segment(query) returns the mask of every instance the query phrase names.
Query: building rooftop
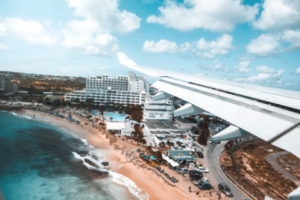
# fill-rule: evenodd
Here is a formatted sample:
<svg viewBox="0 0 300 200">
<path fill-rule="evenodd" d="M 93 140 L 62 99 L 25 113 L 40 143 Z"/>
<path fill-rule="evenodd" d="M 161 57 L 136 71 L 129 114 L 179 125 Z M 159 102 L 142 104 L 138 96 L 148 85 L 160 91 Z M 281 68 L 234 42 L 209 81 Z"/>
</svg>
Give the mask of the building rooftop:
<svg viewBox="0 0 300 200">
<path fill-rule="evenodd" d="M 151 120 L 147 119 L 145 123 L 149 129 L 178 129 L 177 125 L 176 127 L 175 125 L 176 125 L 174 121 L 168 120 Z"/>
<path fill-rule="evenodd" d="M 151 134 L 160 135 L 160 134 L 163 135 L 172 133 L 177 134 L 187 135 L 186 134 L 186 132 L 184 131 L 182 131 L 178 129 L 179 130 L 174 130 L 170 131 L 166 130 L 156 131 L 151 131 Z"/>
<path fill-rule="evenodd" d="M 145 110 L 150 111 L 162 111 L 162 112 L 167 110 L 163 109 L 151 109 L 145 108 Z"/>
<path fill-rule="evenodd" d="M 194 158 L 190 153 L 189 151 L 179 150 L 169 150 L 168 152 L 173 159 L 177 161 L 182 160 L 188 160 L 193 161 L 194 159 Z"/>
<path fill-rule="evenodd" d="M 196 121 L 192 121 L 186 118 L 176 117 L 175 119 L 182 123 L 196 124 L 198 123 Z"/>
</svg>

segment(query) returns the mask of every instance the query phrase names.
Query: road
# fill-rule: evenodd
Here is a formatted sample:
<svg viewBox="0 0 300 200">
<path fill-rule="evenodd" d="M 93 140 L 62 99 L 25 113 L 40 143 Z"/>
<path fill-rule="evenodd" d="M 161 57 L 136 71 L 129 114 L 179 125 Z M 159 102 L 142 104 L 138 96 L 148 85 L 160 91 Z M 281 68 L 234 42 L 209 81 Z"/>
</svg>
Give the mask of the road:
<svg viewBox="0 0 300 200">
<path fill-rule="evenodd" d="M 289 154 L 289 152 L 283 151 L 282 152 L 278 152 L 270 154 L 267 156 L 266 157 L 267 162 L 277 171 L 283 175 L 281 176 L 283 176 L 288 179 L 292 181 L 299 186 L 300 186 L 300 180 L 292 174 L 285 169 L 278 163 L 277 159 L 282 155 Z"/>
<path fill-rule="evenodd" d="M 224 149 L 224 145 L 227 143 L 223 141 L 221 144 L 210 144 L 205 148 L 203 149 L 204 153 L 204 159 L 201 160 L 204 166 L 208 168 L 210 172 L 206 174 L 203 175 L 208 178 L 214 187 L 215 191 L 217 189 L 217 185 L 222 182 L 227 184 L 229 188 L 230 188 L 232 192 L 234 197 L 229 199 L 243 200 L 248 198 L 251 199 L 237 186 L 226 176 L 220 166 L 219 159 L 219 158 L 221 154 Z"/>
</svg>

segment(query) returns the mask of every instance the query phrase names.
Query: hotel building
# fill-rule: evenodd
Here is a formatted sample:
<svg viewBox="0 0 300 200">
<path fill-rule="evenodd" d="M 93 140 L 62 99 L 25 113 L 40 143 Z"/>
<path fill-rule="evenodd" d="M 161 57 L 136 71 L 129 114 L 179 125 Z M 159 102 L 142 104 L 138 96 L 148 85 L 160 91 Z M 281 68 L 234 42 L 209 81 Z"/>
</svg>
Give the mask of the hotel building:
<svg viewBox="0 0 300 200">
<path fill-rule="evenodd" d="M 65 94 L 65 101 L 73 101 L 78 98 L 80 102 L 86 102 L 87 99 L 93 99 L 93 103 L 98 105 L 106 103 L 115 103 L 127 105 L 128 104 L 144 104 L 146 96 L 149 90 L 149 85 L 147 81 L 143 77 L 137 76 L 133 73 L 129 73 L 128 76 L 122 76 L 110 77 L 106 75 L 91 77 L 86 78 L 86 89 L 82 90 L 76 90 Z"/>
<path fill-rule="evenodd" d="M 146 120 L 151 120 L 155 119 L 162 120 L 172 120 L 173 116 L 174 109 L 173 102 L 173 98 L 155 101 L 153 100 L 152 99 L 150 95 L 147 95 L 146 99 L 145 100 L 143 119 Z"/>
</svg>

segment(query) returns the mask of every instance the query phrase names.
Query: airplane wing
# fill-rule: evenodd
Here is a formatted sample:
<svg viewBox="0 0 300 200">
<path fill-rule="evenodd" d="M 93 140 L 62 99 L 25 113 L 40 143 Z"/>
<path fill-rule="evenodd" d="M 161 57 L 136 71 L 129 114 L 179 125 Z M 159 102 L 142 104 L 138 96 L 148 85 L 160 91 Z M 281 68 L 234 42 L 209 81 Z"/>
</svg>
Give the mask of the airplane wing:
<svg viewBox="0 0 300 200">
<path fill-rule="evenodd" d="M 118 53 L 119 60 L 122 65 L 153 77 L 162 77 L 157 81 L 152 86 L 170 96 L 175 96 L 186 101 L 195 106 L 213 114 L 229 122 L 243 131 L 249 133 L 258 137 L 292 153 L 300 158 L 300 92 L 265 87 L 239 83 L 209 79 L 186 74 L 172 72 L 140 66 L 134 62 L 122 53 Z"/>
</svg>

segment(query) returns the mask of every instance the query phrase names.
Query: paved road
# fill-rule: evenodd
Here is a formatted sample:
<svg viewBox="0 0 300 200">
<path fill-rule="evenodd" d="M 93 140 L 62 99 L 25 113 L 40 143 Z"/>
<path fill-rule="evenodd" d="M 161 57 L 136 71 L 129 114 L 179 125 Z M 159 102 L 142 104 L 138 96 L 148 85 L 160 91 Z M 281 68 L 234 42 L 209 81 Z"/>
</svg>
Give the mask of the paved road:
<svg viewBox="0 0 300 200">
<path fill-rule="evenodd" d="M 227 184 L 229 188 L 230 188 L 232 192 L 234 197 L 230 199 L 242 200 L 248 198 L 249 198 L 243 191 L 234 184 L 232 182 L 224 173 L 220 166 L 219 159 L 220 156 L 223 150 L 226 143 L 227 142 L 221 142 L 221 144 L 209 144 L 208 147 L 203 149 L 204 151 L 204 159 L 202 159 L 204 164 L 210 171 L 208 174 L 204 174 L 204 176 L 208 178 L 214 187 L 215 191 L 217 189 L 217 185 L 222 182 Z"/>
<path fill-rule="evenodd" d="M 300 186 L 300 182 L 299 178 L 295 177 L 294 175 L 289 172 L 278 163 L 277 158 L 283 155 L 288 154 L 289 154 L 289 152 L 283 151 L 282 152 L 278 152 L 270 154 L 267 156 L 266 157 L 267 162 L 269 162 L 274 169 L 280 173 L 286 178 L 292 181 L 299 186 Z"/>
</svg>

